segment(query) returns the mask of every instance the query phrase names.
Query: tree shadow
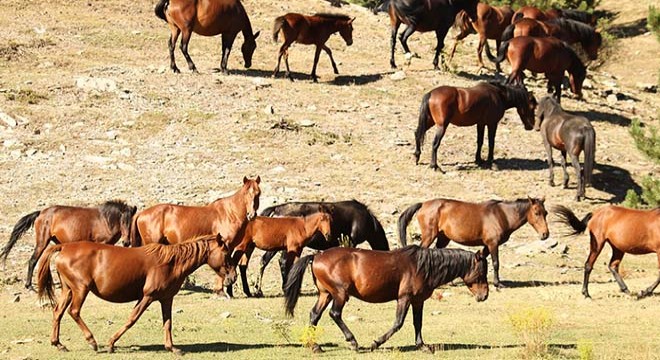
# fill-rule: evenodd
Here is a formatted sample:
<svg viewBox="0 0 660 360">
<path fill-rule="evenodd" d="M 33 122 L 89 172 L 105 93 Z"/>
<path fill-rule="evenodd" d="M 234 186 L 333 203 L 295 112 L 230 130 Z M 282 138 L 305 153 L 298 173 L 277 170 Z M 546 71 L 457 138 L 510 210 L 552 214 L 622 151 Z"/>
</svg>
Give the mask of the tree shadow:
<svg viewBox="0 0 660 360">
<path fill-rule="evenodd" d="M 354 75 L 341 75 L 337 76 L 331 81 L 326 83 L 334 85 L 363 85 L 378 81 L 378 80 L 382 79 L 385 74 L 379 73 L 374 74 Z"/>
<path fill-rule="evenodd" d="M 600 191 L 608 193 L 612 195 L 612 197 L 608 199 L 602 199 L 606 202 L 613 203 L 621 203 L 625 198 L 626 194 L 629 189 L 633 189 L 636 193 L 641 193 L 642 189 L 634 180 L 631 176 L 629 171 L 622 168 L 610 165 L 602 164 L 597 163 L 594 167 L 599 172 L 594 172 L 592 179 L 592 187 Z"/>
<path fill-rule="evenodd" d="M 622 24 L 615 25 L 608 28 L 608 33 L 619 39 L 624 38 L 629 38 L 637 36 L 644 34 L 649 31 L 647 27 L 647 18 L 641 18 L 636 20 Z"/>
<path fill-rule="evenodd" d="M 625 126 L 626 127 L 630 125 L 631 119 L 618 114 L 610 113 L 603 112 L 595 110 L 591 110 L 589 111 L 571 111 L 571 113 L 576 115 L 585 117 L 593 122 L 597 122 L 604 121 L 621 126 Z"/>
</svg>

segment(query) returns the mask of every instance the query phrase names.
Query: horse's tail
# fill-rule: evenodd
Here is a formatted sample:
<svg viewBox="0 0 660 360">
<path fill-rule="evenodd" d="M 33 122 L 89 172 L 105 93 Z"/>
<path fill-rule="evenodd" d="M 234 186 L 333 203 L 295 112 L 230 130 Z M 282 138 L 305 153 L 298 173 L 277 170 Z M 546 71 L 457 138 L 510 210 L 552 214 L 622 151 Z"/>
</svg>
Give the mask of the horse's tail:
<svg viewBox="0 0 660 360">
<path fill-rule="evenodd" d="M 138 247 L 142 245 L 142 240 L 140 232 L 138 227 L 137 222 L 139 215 L 140 214 L 135 214 L 132 219 L 130 231 L 130 243 L 131 247 Z"/>
<path fill-rule="evenodd" d="M 416 162 L 418 162 L 421 151 L 423 144 L 426 131 L 428 129 L 427 125 L 429 122 L 433 123 L 432 115 L 431 115 L 429 107 L 429 100 L 431 96 L 431 92 L 427 92 L 423 97 L 420 105 L 419 112 L 418 126 L 415 132 L 415 139 L 416 147 L 415 152 Z"/>
<path fill-rule="evenodd" d="M 559 222 L 563 223 L 571 227 L 575 231 L 567 235 L 571 236 L 579 234 L 584 232 L 587 228 L 588 222 L 592 217 L 592 213 L 587 213 L 581 221 L 571 210 L 564 206 L 558 205 L 551 210 L 560 218 Z"/>
<path fill-rule="evenodd" d="M 486 53 L 487 56 L 490 61 L 497 64 L 501 63 L 505 58 L 509 45 L 510 40 L 507 40 L 502 42 L 499 49 L 497 49 L 497 57 L 493 57 L 488 50 Z"/>
<path fill-rule="evenodd" d="M 370 242 L 373 250 L 378 250 L 389 251 L 389 245 L 385 231 L 382 225 L 378 219 L 370 212 L 372 219 L 374 227 L 375 233 L 375 238 L 372 240 L 373 244 Z"/>
<path fill-rule="evenodd" d="M 500 38 L 501 42 L 508 41 L 509 41 L 514 37 L 515 25 L 516 24 L 509 24 L 502 33 Z"/>
<path fill-rule="evenodd" d="M 595 160 L 595 133 L 594 128 L 590 127 L 587 132 L 585 137 L 584 150 L 585 155 L 584 160 L 584 180 L 586 184 L 591 184 L 592 180 L 592 176 Z"/>
<path fill-rule="evenodd" d="M 476 33 L 472 25 L 472 21 L 464 10 L 460 10 L 456 15 L 453 27 L 460 33 L 468 32 L 469 33 Z"/>
<path fill-rule="evenodd" d="M 304 273 L 308 265 L 312 263 L 315 255 L 309 255 L 299 259 L 299 260 L 295 262 L 290 271 L 284 288 L 286 314 L 289 316 L 293 316 L 294 310 L 300 295 Z"/>
<path fill-rule="evenodd" d="M 156 5 L 154 9 L 155 15 L 159 18 L 167 22 L 167 20 L 165 12 L 166 9 L 169 5 L 169 0 L 160 0 Z"/>
<path fill-rule="evenodd" d="M 15 225 L 11 234 L 10 239 L 0 253 L 0 258 L 3 262 L 6 261 L 10 251 L 18 240 L 24 233 L 34 226 L 34 223 L 37 217 L 40 215 L 41 211 L 36 211 L 21 218 Z"/>
<path fill-rule="evenodd" d="M 421 207 L 423 203 L 416 203 L 405 210 L 400 216 L 398 220 L 399 242 L 400 246 L 403 247 L 407 245 L 407 227 L 409 223 L 414 215 Z"/>
<path fill-rule="evenodd" d="M 285 16 L 280 16 L 275 19 L 273 29 L 273 40 L 274 42 L 278 42 L 278 35 L 279 33 L 282 29 L 286 21 L 286 20 Z"/>
<path fill-rule="evenodd" d="M 52 306 L 55 304 L 55 298 L 52 274 L 51 275 L 50 266 L 51 258 L 55 252 L 61 251 L 63 245 L 59 244 L 57 245 L 53 245 L 46 249 L 42 256 L 42 259 L 38 269 L 38 296 L 41 301 L 47 297 Z"/>
<path fill-rule="evenodd" d="M 275 210 L 278 206 L 276 205 L 277 206 L 273 206 L 263 209 L 260 215 L 261 216 L 270 217 L 274 214 Z"/>
</svg>

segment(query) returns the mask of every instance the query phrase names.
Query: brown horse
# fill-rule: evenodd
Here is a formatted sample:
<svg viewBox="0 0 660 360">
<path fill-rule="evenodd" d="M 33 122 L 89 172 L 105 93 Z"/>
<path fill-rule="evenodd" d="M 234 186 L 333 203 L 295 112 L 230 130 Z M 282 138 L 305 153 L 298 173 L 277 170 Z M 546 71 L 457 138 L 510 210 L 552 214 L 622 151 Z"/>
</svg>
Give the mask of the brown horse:
<svg viewBox="0 0 660 360">
<path fill-rule="evenodd" d="M 207 264 L 224 276 L 228 285 L 236 279 L 235 267 L 231 266 L 231 254 L 219 235 L 198 238 L 185 243 L 169 246 L 158 244 L 152 244 L 139 248 L 125 248 L 85 242 L 56 245 L 48 249 L 38 271 L 38 293 L 40 298 L 48 298 L 55 305 L 54 285 L 50 269 L 50 259 L 54 254 L 60 253 L 54 263 L 61 281 L 62 291 L 53 312 L 53 326 L 51 338 L 51 344 L 63 352 L 68 350 L 59 340 L 60 323 L 65 310 L 70 306 L 69 314 L 81 329 L 89 345 L 96 351 L 99 347 L 93 335 L 80 316 L 81 307 L 90 291 L 103 300 L 118 303 L 138 301 L 125 325 L 110 338 L 107 351 L 113 352 L 116 341 L 134 324 L 153 301 L 160 301 L 165 335 L 165 347 L 167 351 L 181 352 L 173 346 L 171 333 L 172 321 L 171 314 L 173 299 L 178 292 L 185 278 L 203 264 Z"/>
<path fill-rule="evenodd" d="M 285 305 L 287 314 L 292 316 L 299 297 L 304 273 L 307 266 L 311 263 L 314 282 L 319 292 L 317 301 L 310 313 L 310 324 L 315 327 L 330 301 L 334 302 L 330 311 L 331 317 L 341 330 L 353 350 L 358 350 L 358 344 L 354 336 L 342 319 L 342 309 L 351 296 L 370 303 L 380 303 L 397 300 L 396 319 L 392 328 L 372 343 L 371 350 L 378 348 L 402 327 L 410 305 L 412 305 L 416 348 L 428 351 L 434 351 L 423 342 L 421 333 L 424 301 L 431 296 L 436 287 L 460 277 L 478 301 L 485 301 L 488 296 L 487 267 L 486 256 L 458 249 L 425 249 L 414 245 L 390 252 L 347 248 L 333 248 L 316 255 L 306 256 L 297 261 L 289 275 L 285 289 Z M 318 344 L 313 344 L 313 352 L 323 351 Z"/>
<path fill-rule="evenodd" d="M 227 243 L 233 243 L 243 232 L 247 223 L 256 217 L 261 192 L 259 187 L 260 176 L 253 180 L 244 177 L 241 189 L 231 196 L 219 199 L 205 206 L 183 206 L 171 204 L 159 204 L 144 210 L 134 216 L 131 228 L 131 243 L 133 247 L 151 243 L 176 244 L 197 236 L 216 234 L 221 234 Z M 221 291 L 221 287 L 216 285 L 216 291 Z"/>
<path fill-rule="evenodd" d="M 476 31 L 479 35 L 479 43 L 477 51 L 478 57 L 478 62 L 481 68 L 485 67 L 482 58 L 482 53 L 488 39 L 492 39 L 496 41 L 496 48 L 500 48 L 500 41 L 503 31 L 511 22 L 513 11 L 510 6 L 495 7 L 484 3 L 478 3 L 477 10 L 477 20 L 473 22 L 469 17 L 465 11 L 460 11 L 456 16 L 454 27 L 458 29 L 459 33 L 456 37 L 449 59 L 450 63 L 452 60 L 459 42 L 469 35 Z M 501 72 L 499 64 L 496 64 L 496 71 Z"/>
<path fill-rule="evenodd" d="M 611 205 L 607 205 L 587 214 L 581 221 L 569 208 L 558 206 L 552 210 L 560 217 L 561 222 L 571 227 L 575 231 L 569 235 L 581 234 L 588 229 L 590 236 L 590 252 L 585 265 L 582 293 L 586 298 L 590 298 L 588 287 L 589 276 L 596 260 L 606 243 L 610 245 L 613 253 L 608 267 L 623 293 L 630 294 L 629 290 L 618 272 L 619 265 L 625 253 L 640 254 L 656 253 L 658 260 L 658 265 L 660 269 L 660 207 L 648 211 L 631 209 Z M 660 273 L 655 282 L 637 295 L 640 298 L 651 295 L 660 282 Z"/>
<path fill-rule="evenodd" d="M 553 37 L 544 37 L 540 38 L 527 36 L 521 36 L 502 43 L 496 59 L 489 56 L 490 60 L 496 63 L 503 61 L 506 56 L 512 69 L 507 81 L 509 83 L 523 84 L 523 71 L 526 69 L 536 73 L 544 73 L 548 81 L 548 92 L 552 92 L 554 87 L 554 96 L 559 103 L 561 96 L 561 86 L 565 70 L 570 74 L 569 78 L 571 90 L 580 100 L 582 96 L 582 85 L 586 75 L 586 68 L 573 49 L 562 41 Z"/>
<path fill-rule="evenodd" d="M 316 70 L 321 50 L 324 50 L 329 56 L 335 74 L 339 74 L 338 70 L 331 51 L 325 44 L 331 35 L 338 31 L 348 47 L 353 43 L 352 35 L 353 29 L 352 24 L 355 18 L 351 18 L 345 15 L 318 13 L 311 16 L 307 16 L 296 13 L 289 13 L 275 19 L 273 31 L 273 40 L 277 42 L 279 33 L 283 33 L 284 42 L 280 48 L 278 55 L 278 60 L 273 75 L 274 78 L 279 71 L 281 60 L 284 55 L 286 70 L 286 76 L 293 81 L 288 62 L 288 49 L 295 42 L 302 44 L 316 46 L 314 61 L 311 76 L 314 82 L 317 82 Z"/>
<path fill-rule="evenodd" d="M 285 278 L 295 260 L 299 258 L 303 249 L 317 234 L 322 236 L 325 241 L 329 241 L 331 234 L 331 215 L 323 211 L 302 217 L 270 217 L 258 216 L 247 225 L 242 237 L 232 242 L 229 247 L 234 249 L 234 260 L 238 261 L 244 253 L 244 258 L 239 265 L 244 293 L 249 297 L 252 296 L 247 281 L 247 267 L 252 253 L 255 247 L 265 251 L 273 251 L 286 250 L 286 259 L 284 273 Z M 255 294 L 262 295 L 263 266 L 260 271 Z"/>
<path fill-rule="evenodd" d="M 581 22 L 592 26 L 596 25 L 599 16 L 603 13 L 599 11 L 595 11 L 591 13 L 584 11 L 569 9 L 550 9 L 545 12 L 533 6 L 522 6 L 514 14 L 512 18 L 512 23 L 513 23 L 523 18 L 529 18 L 544 21 L 561 18 L 569 19 Z"/>
<path fill-rule="evenodd" d="M 541 131 L 547 155 L 549 167 L 549 185 L 554 187 L 554 181 L 552 151 L 553 147 L 561 151 L 561 164 L 564 176 L 563 185 L 567 189 L 569 178 L 566 169 L 566 154 L 569 154 L 576 173 L 577 181 L 577 189 L 576 200 L 580 202 L 580 198 L 585 198 L 585 185 L 591 183 L 595 154 L 595 130 L 587 118 L 570 114 L 564 111 L 554 98 L 546 96 L 539 103 L 536 112 L 535 130 Z M 579 155 L 584 150 L 584 168 L 580 168 Z"/>
<path fill-rule="evenodd" d="M 18 240 L 27 231 L 34 226 L 36 242 L 34 251 L 28 263 L 28 269 L 25 284 L 26 289 L 32 289 L 32 278 L 34 269 L 43 252 L 51 241 L 57 244 L 84 241 L 89 241 L 108 244 L 114 244 L 122 238 L 123 244 L 127 247 L 130 234 L 131 219 L 138 209 L 119 200 L 106 202 L 98 207 L 90 208 L 86 207 L 54 206 L 26 215 L 19 220 L 14 227 L 9 240 L 0 254 L 0 259 L 6 261 L 10 251 Z"/>
<path fill-rule="evenodd" d="M 170 67 L 175 74 L 180 72 L 175 63 L 174 51 L 179 34 L 182 34 L 180 48 L 188 64 L 189 69 L 193 72 L 198 72 L 188 52 L 188 43 L 193 32 L 203 36 L 215 36 L 222 33 L 222 59 L 220 69 L 223 73 L 227 73 L 227 63 L 234 40 L 239 32 L 243 33 L 244 42 L 241 48 L 246 69 L 251 66 L 253 54 L 256 48 L 256 40 L 260 32 L 253 33 L 249 18 L 240 0 L 160 0 L 155 9 L 156 16 L 167 22 L 171 32 L 171 36 L 168 41 L 168 45 L 170 57 Z"/>
<path fill-rule="evenodd" d="M 544 199 L 529 198 L 512 201 L 498 201 L 492 200 L 480 203 L 473 203 L 447 199 L 435 199 L 412 205 L 403 212 L 398 220 L 399 240 L 401 247 L 406 245 L 407 227 L 414 214 L 418 212 L 417 218 L 421 231 L 421 246 L 427 248 L 437 239 L 436 247 L 445 248 L 451 240 L 467 246 L 484 246 L 483 250 L 484 256 L 491 254 L 493 263 L 495 282 L 495 287 L 501 287 L 499 276 L 499 269 L 498 246 L 508 241 L 511 234 L 526 223 L 530 224 L 544 240 L 548 238 L 549 232 L 546 220 L 547 212 L 544 206 Z"/>
<path fill-rule="evenodd" d="M 489 144 L 487 166 L 493 166 L 493 157 L 495 136 L 498 124 L 507 109 L 515 106 L 526 130 L 531 130 L 533 125 L 536 102 L 534 96 L 523 87 L 515 87 L 492 82 L 488 83 L 482 82 L 471 88 L 464 88 L 449 86 L 441 86 L 424 95 L 420 108 L 420 114 L 417 129 L 415 133 L 416 149 L 414 153 L 416 164 L 418 164 L 426 131 L 435 124 L 437 129 L 433 142 L 430 167 L 435 170 L 441 170 L 437 163 L 437 151 L 447 128 L 450 123 L 459 126 L 470 126 L 477 125 L 477 148 L 475 160 L 478 165 L 482 166 L 481 152 L 485 128 L 488 127 L 488 140 Z"/>
<path fill-rule="evenodd" d="M 553 36 L 569 44 L 580 43 L 590 60 L 597 60 L 598 51 L 602 43 L 602 36 L 599 31 L 588 25 L 574 20 L 560 18 L 544 21 L 527 18 L 523 18 L 508 26 L 502 34 L 501 39 L 502 42 L 508 41 L 514 37 L 525 36 L 542 37 Z"/>
</svg>

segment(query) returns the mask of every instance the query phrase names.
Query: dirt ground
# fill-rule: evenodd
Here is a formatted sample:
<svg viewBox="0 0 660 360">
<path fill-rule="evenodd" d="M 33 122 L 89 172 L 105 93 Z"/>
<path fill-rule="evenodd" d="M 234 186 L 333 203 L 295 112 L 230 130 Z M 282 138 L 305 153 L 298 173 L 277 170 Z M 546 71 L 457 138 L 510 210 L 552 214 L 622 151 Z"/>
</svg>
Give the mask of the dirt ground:
<svg viewBox="0 0 660 360">
<path fill-rule="evenodd" d="M 200 73 L 191 75 L 179 50 L 175 53 L 182 73 L 176 76 L 169 71 L 166 24 L 152 14 L 155 1 L 42 1 L 4 0 L 0 6 L 0 110 L 16 121 L 16 126 L 0 121 L 0 241 L 5 242 L 19 217 L 52 204 L 90 205 L 121 198 L 141 209 L 159 203 L 204 204 L 238 189 L 243 176 L 262 175 L 261 208 L 291 200 L 340 200 L 354 198 L 367 204 L 384 225 L 392 247 L 396 244 L 395 224 L 400 212 L 412 203 L 441 196 L 476 201 L 545 195 L 547 206 L 563 204 L 582 214 L 606 203 L 621 203 L 628 189 L 637 187 L 643 176 L 659 176 L 660 168 L 637 150 L 627 130 L 632 118 L 658 127 L 658 94 L 640 91 L 640 83 L 657 84 L 660 47 L 653 34 L 641 31 L 650 1 L 603 1 L 600 7 L 617 13 L 610 26 L 617 38 L 596 69 L 589 69 L 584 102 L 567 97 L 561 101 L 565 109 L 588 116 L 598 133 L 594 187 L 587 189 L 587 201 L 575 202 L 575 177 L 571 168 L 571 189 L 547 185 L 547 167 L 540 133 L 525 131 L 514 109 L 507 112 L 498 131 L 495 148 L 497 171 L 480 169 L 473 163 L 476 129 L 449 127 L 438 154 L 444 174 L 429 170 L 430 134 L 417 167 L 412 156 L 419 103 L 423 94 L 438 85 L 470 86 L 478 81 L 494 79 L 493 70 L 477 71 L 475 36 L 462 43 L 449 73 L 433 71 L 431 63 L 435 40 L 431 34 L 413 34 L 409 46 L 421 56 L 407 65 L 399 48 L 396 59 L 406 78 L 396 81 L 389 67 L 389 19 L 353 5 L 340 10 L 355 17 L 354 46 L 347 47 L 338 35 L 328 41 L 341 72 L 335 77 L 325 54 L 320 56 L 318 85 L 309 80 L 314 49 L 297 44 L 289 51 L 295 82 L 271 77 L 278 45 L 272 41 L 272 19 L 287 12 L 337 11 L 321 0 L 245 1 L 255 31 L 261 31 L 251 70 L 244 69 L 238 37 L 229 61 L 230 75 L 219 74 L 220 40 L 193 35 L 189 51 Z M 656 296 L 639 302 L 620 294 L 606 267 L 610 249 L 603 251 L 592 277 L 592 301 L 582 300 L 579 292 L 588 245 L 587 237 L 563 238 L 560 225 L 551 223 L 551 240 L 559 241 L 556 247 L 530 253 L 516 250 L 539 239 L 530 225 L 519 229 L 501 251 L 501 275 L 512 287 L 492 294 L 487 302 L 476 304 L 462 285 L 443 287 L 444 300 L 430 300 L 425 313 L 425 339 L 438 344 L 446 358 L 508 358 L 520 356 L 521 346 L 505 318 L 508 313 L 524 307 L 545 307 L 555 315 L 551 357 L 576 358 L 578 343 L 592 343 L 596 358 L 658 358 L 658 324 L 653 317 L 660 309 Z M 210 358 L 218 351 L 230 351 L 235 358 L 282 358 L 308 355 L 294 336 L 287 340 L 283 326 L 295 333 L 305 325 L 313 297 L 302 298 L 295 320 L 284 320 L 276 266 L 267 269 L 266 299 L 242 299 L 221 302 L 206 292 L 185 291 L 175 299 L 174 340 L 195 358 Z M 34 244 L 32 231 L 17 244 L 0 274 L 3 289 L 0 293 L 0 356 L 13 359 L 39 359 L 62 355 L 49 345 L 50 309 L 42 309 L 34 294 L 22 290 L 26 265 Z M 321 322 L 328 351 L 323 357 L 400 358 L 411 356 L 413 337 L 411 319 L 381 352 L 352 354 L 327 314 Z M 124 347 L 113 358 L 164 357 L 158 308 L 152 310 L 117 344 Z M 373 305 L 352 301 L 345 313 L 363 346 L 392 325 L 395 304 Z M 82 311 L 101 344 L 124 322 L 132 304 L 112 305 L 91 298 Z M 632 290 L 643 289 L 657 277 L 655 256 L 625 256 L 624 275 Z M 63 340 L 72 350 L 68 358 L 92 357 L 76 325 L 67 317 L 63 324 Z M 213 280 L 208 269 L 196 273 L 197 283 L 208 289 Z M 545 91 L 545 81 L 540 77 L 527 83 L 539 98 Z M 607 102 L 606 92 L 621 93 L 617 102 Z M 258 264 L 259 254 L 251 261 L 251 275 Z M 305 291 L 314 289 L 307 277 Z M 454 42 L 450 33 L 445 47 Z M 287 130 L 275 125 L 289 123 Z"/>
</svg>

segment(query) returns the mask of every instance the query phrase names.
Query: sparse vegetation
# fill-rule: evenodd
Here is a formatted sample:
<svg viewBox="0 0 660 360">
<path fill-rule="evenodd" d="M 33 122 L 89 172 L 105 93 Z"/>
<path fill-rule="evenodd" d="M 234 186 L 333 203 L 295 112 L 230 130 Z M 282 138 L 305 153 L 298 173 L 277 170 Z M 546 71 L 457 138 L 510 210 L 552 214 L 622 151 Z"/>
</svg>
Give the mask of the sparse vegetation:
<svg viewBox="0 0 660 360">
<path fill-rule="evenodd" d="M 655 34 L 658 41 L 660 41 L 660 11 L 657 10 L 655 6 L 649 6 L 649 13 L 647 19 L 647 28 Z"/>
<path fill-rule="evenodd" d="M 580 360 L 592 360 L 594 359 L 594 355 L 593 342 L 587 340 L 581 339 L 577 341 L 577 345 L 578 355 Z"/>
<path fill-rule="evenodd" d="M 34 105 L 39 103 L 40 101 L 49 99 L 46 95 L 39 93 L 29 89 L 22 89 L 10 91 L 5 93 L 5 99 L 12 101 L 17 101 L 25 104 Z"/>
<path fill-rule="evenodd" d="M 298 339 L 304 347 L 310 348 L 319 342 L 319 338 L 323 335 L 324 329 L 318 326 L 308 325 L 301 329 L 299 335 Z"/>
<path fill-rule="evenodd" d="M 648 176 L 642 179 L 641 186 L 641 193 L 636 193 L 633 189 L 629 189 L 623 204 L 626 206 L 636 208 L 650 207 L 651 208 L 660 206 L 660 179 L 650 176 Z M 660 163 L 660 136 L 656 127 L 648 127 L 648 136 L 638 119 L 634 119 L 631 124 L 629 132 L 633 138 L 638 149 L 656 163 Z"/>
<path fill-rule="evenodd" d="M 523 354 L 524 357 L 529 359 L 532 358 L 544 357 L 548 352 L 548 342 L 554 327 L 554 316 L 549 309 L 542 307 L 531 307 L 515 311 L 509 314 L 508 319 L 512 327 L 515 334 L 522 340 L 525 347 Z"/>
</svg>

